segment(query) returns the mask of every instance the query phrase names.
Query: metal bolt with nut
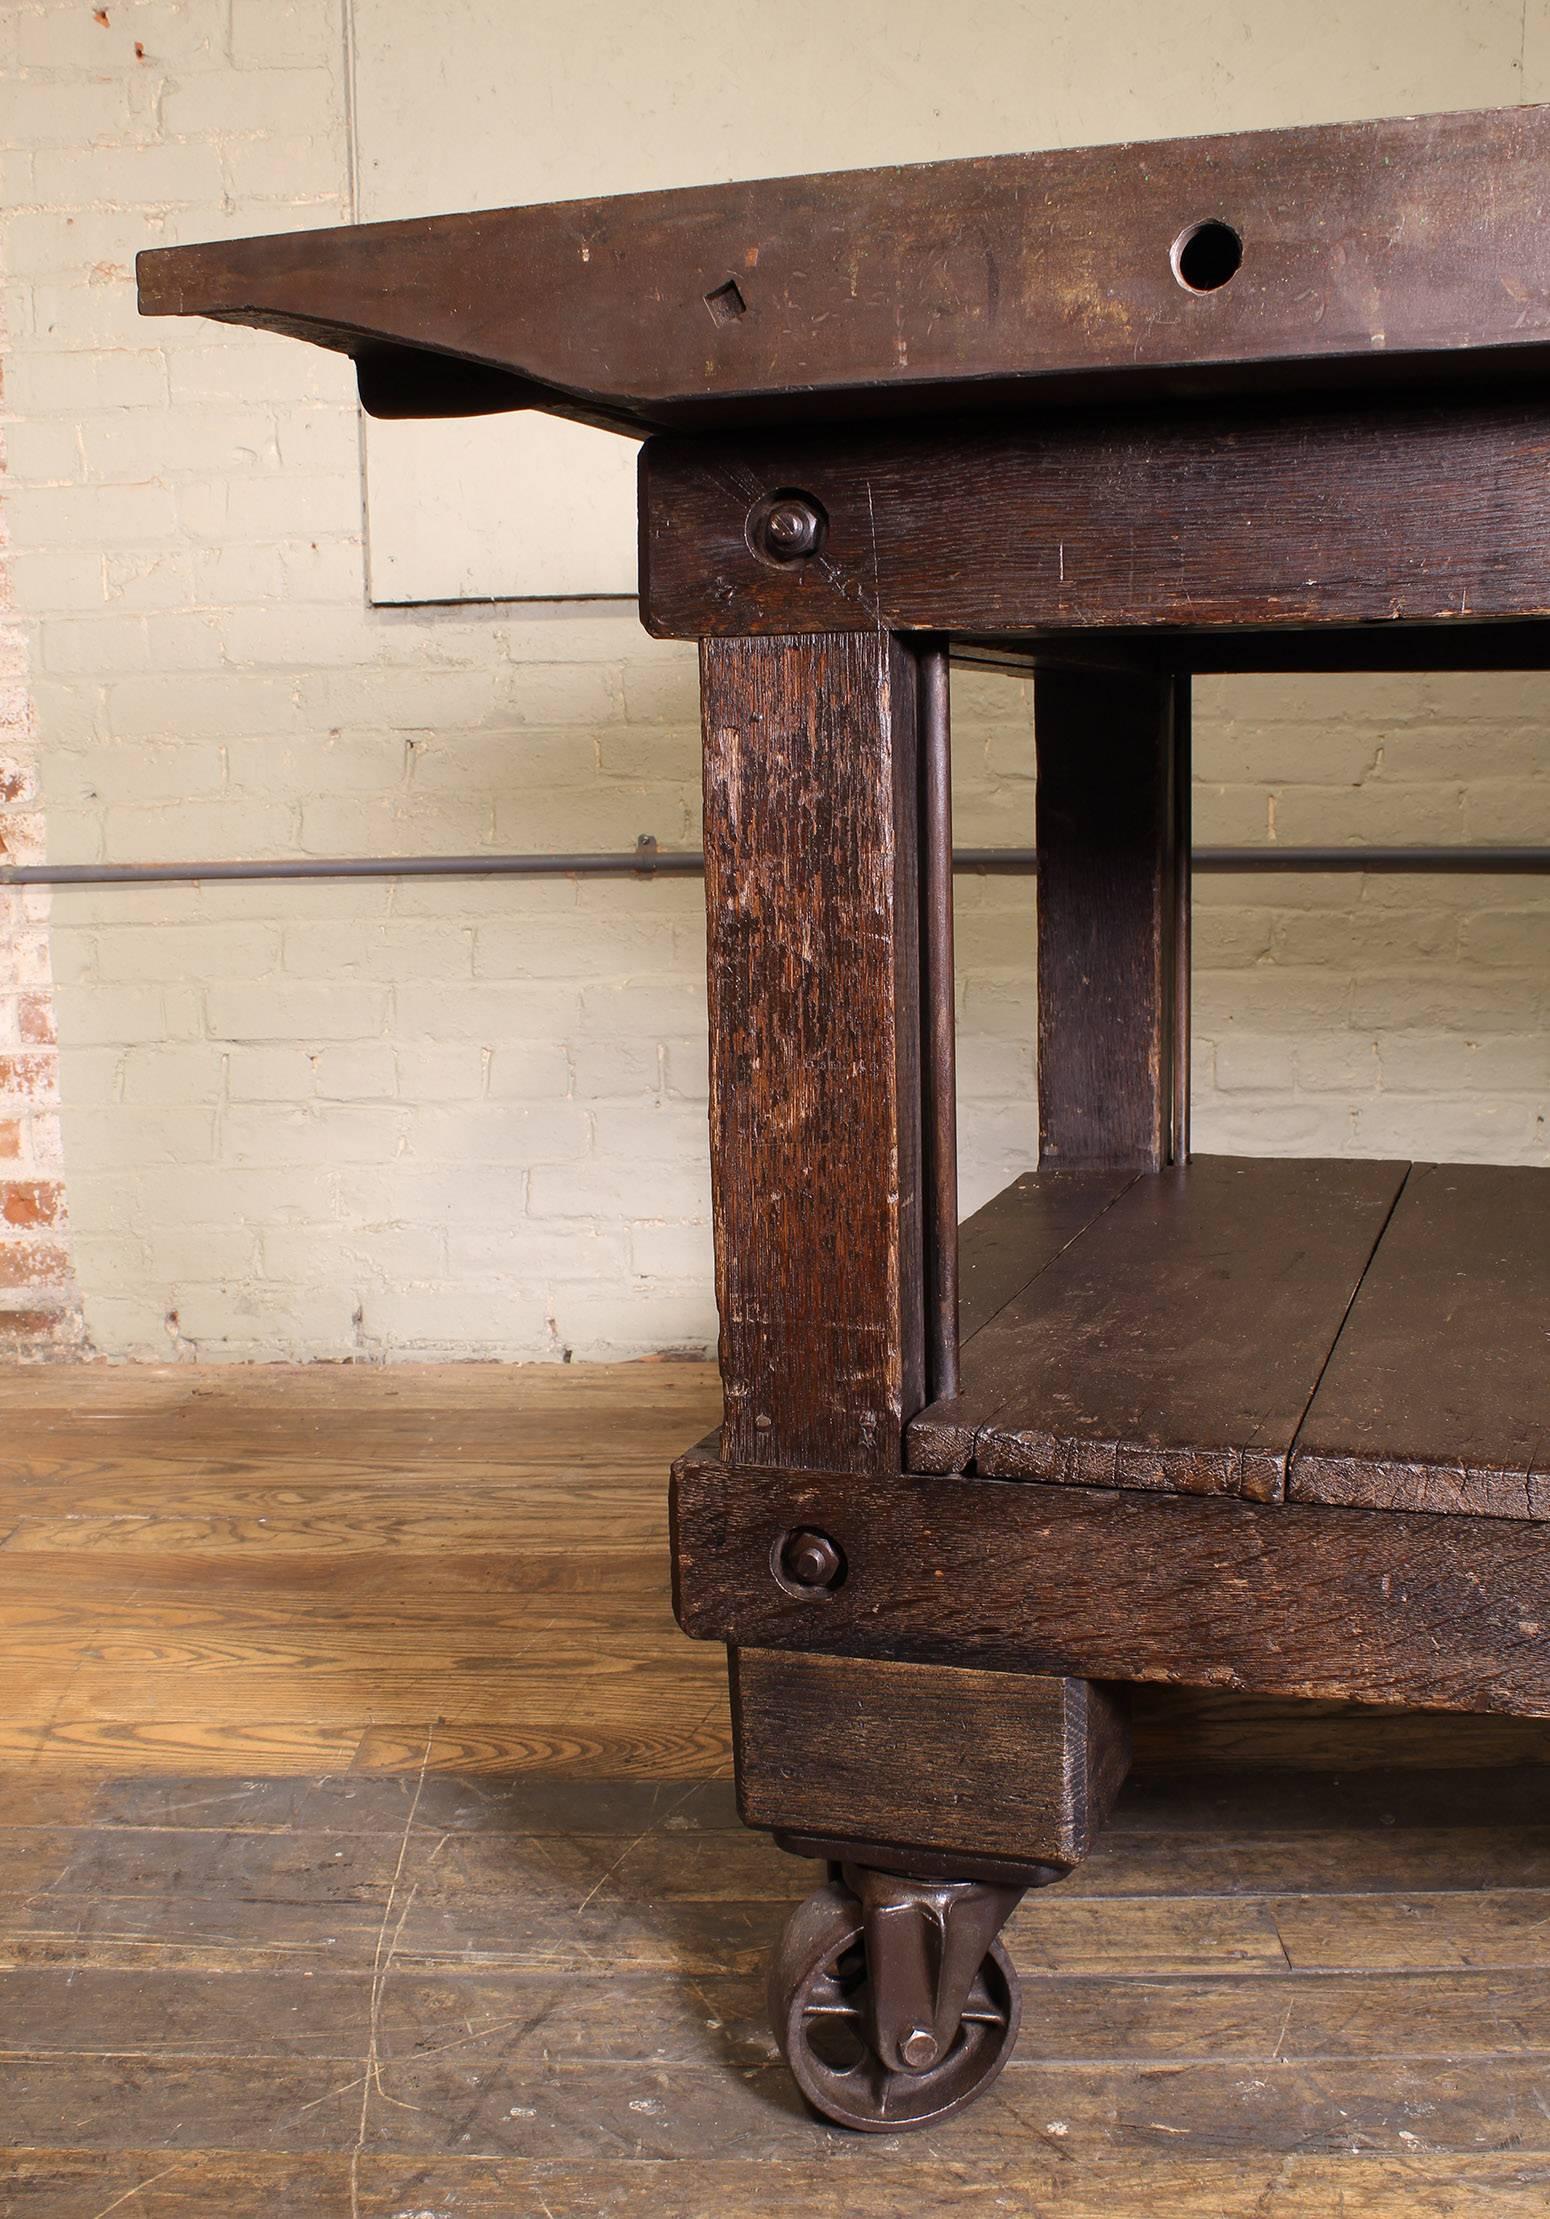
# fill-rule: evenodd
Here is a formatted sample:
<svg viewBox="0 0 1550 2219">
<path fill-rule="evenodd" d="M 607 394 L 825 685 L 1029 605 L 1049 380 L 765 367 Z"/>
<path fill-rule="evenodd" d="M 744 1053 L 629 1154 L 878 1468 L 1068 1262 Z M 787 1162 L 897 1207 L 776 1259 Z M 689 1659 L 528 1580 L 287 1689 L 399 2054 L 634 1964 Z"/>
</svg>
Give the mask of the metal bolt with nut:
<svg viewBox="0 0 1550 2219">
<path fill-rule="evenodd" d="M 782 493 L 757 503 L 749 518 L 748 537 L 755 551 L 774 563 L 791 563 L 816 554 L 822 542 L 826 520 L 822 507 L 809 496 L 799 493 Z"/>
<path fill-rule="evenodd" d="M 838 1546 L 824 1534 L 810 1529 L 798 1529 L 786 1537 L 779 1550 L 778 1573 L 784 1584 L 796 1591 L 815 1594 L 831 1590 L 839 1584 L 845 1573 L 845 1560 Z"/>
</svg>

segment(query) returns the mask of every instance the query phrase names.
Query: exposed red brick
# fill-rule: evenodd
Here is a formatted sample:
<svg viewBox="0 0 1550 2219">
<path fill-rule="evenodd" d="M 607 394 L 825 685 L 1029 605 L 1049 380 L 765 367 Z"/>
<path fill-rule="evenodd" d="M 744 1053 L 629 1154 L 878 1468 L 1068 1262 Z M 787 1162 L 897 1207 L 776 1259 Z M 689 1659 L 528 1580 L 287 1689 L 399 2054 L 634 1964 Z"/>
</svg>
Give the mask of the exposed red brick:
<svg viewBox="0 0 1550 2219">
<path fill-rule="evenodd" d="M 70 1275 L 70 1260 L 68 1250 L 58 1243 L 24 1240 L 15 1242 L 0 1243 L 0 1289 L 19 1289 L 40 1294 L 51 1287 L 68 1285 Z"/>
<path fill-rule="evenodd" d="M 20 1039 L 25 1046 L 51 1046 L 57 1043 L 57 1026 L 50 997 L 40 994 L 27 994 L 20 998 L 18 1010 Z"/>
<path fill-rule="evenodd" d="M 31 784 L 30 774 L 19 764 L 11 760 L 0 760 L 0 808 L 11 806 L 20 801 L 30 792 Z"/>
<path fill-rule="evenodd" d="M 0 1347 L 12 1349 L 63 1340 L 74 1335 L 75 1317 L 69 1305 L 38 1305 L 22 1309 L 0 1309 Z"/>
<path fill-rule="evenodd" d="M 46 1052 L 0 1054 L 0 1094 L 34 1102 L 52 1099 L 57 1083 L 57 1055 Z"/>
<path fill-rule="evenodd" d="M 6 1224 L 21 1228 L 51 1227 L 60 1223 L 64 1216 L 64 1191 L 61 1182 L 49 1180 L 0 1182 L 0 1219 Z"/>
<path fill-rule="evenodd" d="M 14 1119 L 0 1119 L 0 1161 L 14 1161 L 19 1159 L 21 1154 L 21 1126 L 19 1121 Z"/>
</svg>

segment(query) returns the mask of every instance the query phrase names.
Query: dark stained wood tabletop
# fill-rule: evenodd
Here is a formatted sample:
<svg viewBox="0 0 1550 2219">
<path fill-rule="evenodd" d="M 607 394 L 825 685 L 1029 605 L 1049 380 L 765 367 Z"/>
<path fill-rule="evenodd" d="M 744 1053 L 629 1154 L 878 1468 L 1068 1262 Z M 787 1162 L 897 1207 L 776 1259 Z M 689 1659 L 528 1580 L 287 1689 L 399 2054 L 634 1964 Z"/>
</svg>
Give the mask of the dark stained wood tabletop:
<svg viewBox="0 0 1550 2219">
<path fill-rule="evenodd" d="M 624 430 L 1005 404 L 1036 389 L 1041 403 L 1091 402 L 1106 388 L 1199 392 L 1403 382 L 1465 369 L 1472 376 L 1539 375 L 1550 338 L 1550 245 L 1542 215 L 1550 108 L 1520 107 L 844 172 L 165 248 L 139 257 L 141 307 L 149 314 L 198 314 L 285 332 L 356 356 L 367 405 L 383 413 L 459 413 L 527 405 Z"/>
</svg>

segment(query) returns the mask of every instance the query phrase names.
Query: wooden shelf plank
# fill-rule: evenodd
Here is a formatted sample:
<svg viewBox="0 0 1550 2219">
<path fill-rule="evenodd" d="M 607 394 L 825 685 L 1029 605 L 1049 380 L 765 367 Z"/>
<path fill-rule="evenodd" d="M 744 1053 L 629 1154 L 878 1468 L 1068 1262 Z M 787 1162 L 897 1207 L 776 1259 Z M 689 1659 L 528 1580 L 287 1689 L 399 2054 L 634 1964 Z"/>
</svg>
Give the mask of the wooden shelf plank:
<svg viewBox="0 0 1550 2219">
<path fill-rule="evenodd" d="M 1300 1431 L 1287 1490 L 1294 1500 L 1368 1508 L 1463 1512 L 1516 1519 L 1550 1519 L 1550 1173 L 1539 1167 L 1417 1165 L 1406 1186 Z"/>
<path fill-rule="evenodd" d="M 1139 1175 L 1130 1171 L 1074 1170 L 1025 1174 L 966 1221 L 960 1230 L 960 1334 L 964 1344 L 962 1392 L 933 1403 L 912 1421 L 906 1436 L 907 1468 L 928 1473 L 964 1470 L 972 1459 L 983 1394 L 976 1394 L 975 1336 L 1107 1208 Z"/>
<path fill-rule="evenodd" d="M 909 1431 L 912 1470 L 963 1470 L 971 1459 L 980 1475 L 1278 1500 L 1294 1438 L 1406 1174 L 1401 1162 L 1206 1158 L 1135 1181 L 1085 1224 L 964 1349 L 962 1390 L 951 1410 L 927 1409 Z M 1068 1174 L 1040 1174 L 1038 1186 Z"/>
</svg>

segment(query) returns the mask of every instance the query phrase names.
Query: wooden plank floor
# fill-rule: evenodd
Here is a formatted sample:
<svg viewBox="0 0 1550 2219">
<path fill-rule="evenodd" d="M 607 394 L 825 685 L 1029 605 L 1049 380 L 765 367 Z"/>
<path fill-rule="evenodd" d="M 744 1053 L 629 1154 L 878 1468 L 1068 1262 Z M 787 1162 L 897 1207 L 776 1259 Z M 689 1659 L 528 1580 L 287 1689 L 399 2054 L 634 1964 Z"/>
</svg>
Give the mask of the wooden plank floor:
<svg viewBox="0 0 1550 2219">
<path fill-rule="evenodd" d="M 1104 1844 L 1079 1875 L 1024 1904 L 1010 1938 L 1026 1987 L 1020 2050 L 995 2092 L 965 2119 L 927 2136 L 860 2142 L 810 2119 L 773 2058 L 761 2006 L 766 1951 L 811 1874 L 735 1824 L 721 1655 L 682 1641 L 667 1610 L 663 1505 L 668 1458 L 707 1429 L 717 1398 L 704 1366 L 597 1369 L 23 1371 L 0 1377 L 0 2214 L 30 2219 L 688 2219 L 961 2212 L 1094 2219 L 1542 2219 L 1550 2204 L 1550 1728 L 1148 1695 L 1139 1706 L 1137 1771 Z"/>
</svg>

